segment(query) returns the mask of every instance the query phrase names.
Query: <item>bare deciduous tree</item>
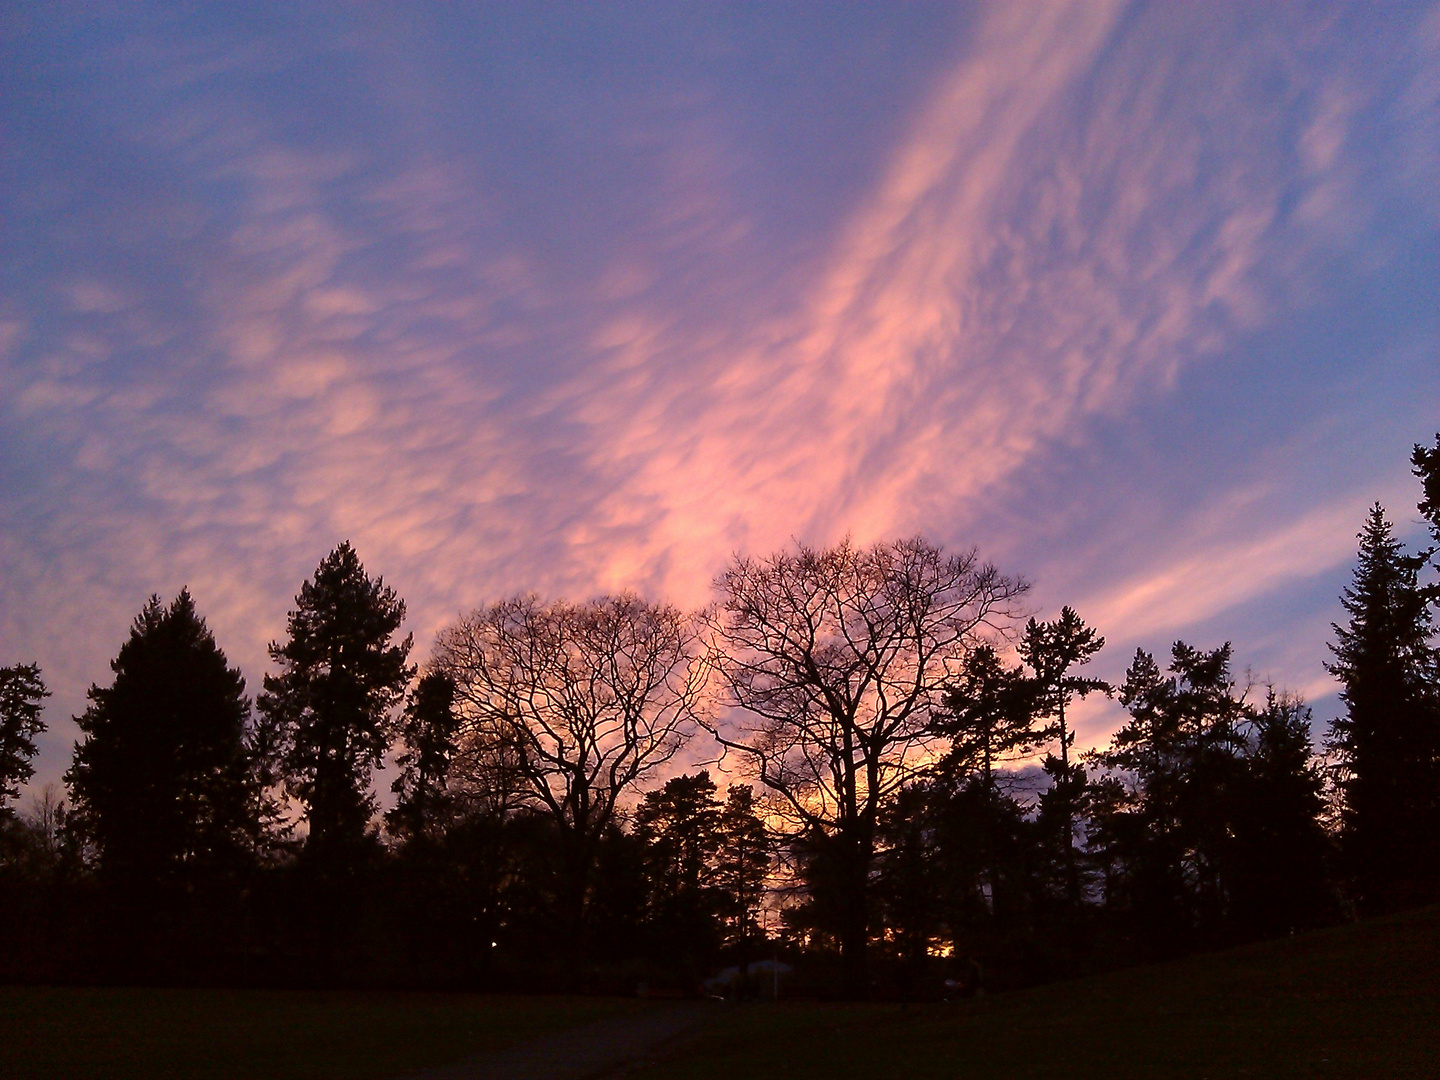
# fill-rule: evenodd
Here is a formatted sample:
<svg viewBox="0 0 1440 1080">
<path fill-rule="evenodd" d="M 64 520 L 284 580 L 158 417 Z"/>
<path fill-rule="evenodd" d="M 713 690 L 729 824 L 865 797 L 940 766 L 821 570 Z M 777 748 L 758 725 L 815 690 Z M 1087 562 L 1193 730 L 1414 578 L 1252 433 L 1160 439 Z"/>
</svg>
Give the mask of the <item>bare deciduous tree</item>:
<svg viewBox="0 0 1440 1080">
<path fill-rule="evenodd" d="M 554 817 L 564 849 L 567 917 L 580 924 L 597 846 L 624 793 L 675 755 L 687 738 L 703 680 L 697 634 L 691 620 L 674 608 L 626 594 L 576 604 L 521 596 L 478 610 L 441 635 L 434 666 L 454 679 L 461 730 L 461 753 L 477 768 L 492 756 L 519 780 L 521 799 Z"/>
<path fill-rule="evenodd" d="M 846 541 L 829 550 L 800 546 L 760 560 L 742 558 L 716 580 L 723 599 L 707 615 L 713 661 L 727 705 L 739 711 L 714 732 L 725 748 L 739 752 L 771 795 L 771 810 L 827 864 L 825 875 L 835 894 L 827 899 L 854 992 L 862 992 L 869 927 L 868 895 L 879 812 L 922 764 L 946 677 L 983 627 L 1008 622 L 1025 583 L 1002 575 L 971 551 L 949 555 L 919 537 L 859 548 Z"/>
</svg>

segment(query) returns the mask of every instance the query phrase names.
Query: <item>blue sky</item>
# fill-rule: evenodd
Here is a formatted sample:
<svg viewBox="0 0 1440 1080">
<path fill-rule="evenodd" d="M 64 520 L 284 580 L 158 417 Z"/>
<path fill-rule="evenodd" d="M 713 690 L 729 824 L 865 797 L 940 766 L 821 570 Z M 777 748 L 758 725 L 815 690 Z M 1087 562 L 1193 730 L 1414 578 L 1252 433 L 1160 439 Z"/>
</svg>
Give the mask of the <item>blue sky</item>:
<svg viewBox="0 0 1440 1080">
<path fill-rule="evenodd" d="M 1321 661 L 1366 506 L 1378 498 L 1417 537 L 1408 447 L 1440 430 L 1440 10 L 1434 4 L 603 5 L 28 5 L 0 15 L 0 663 L 39 661 L 53 690 L 37 784 L 64 771 L 78 711 L 147 596 L 187 586 L 255 690 L 298 584 L 341 538 L 405 596 L 422 659 L 435 632 L 465 609 L 524 589 L 573 598 L 626 587 L 697 606 L 728 557 L 788 544 L 926 533 L 1032 579 L 1037 613 L 1071 602 L 1110 639 L 1099 673 L 1118 677 L 1135 648 L 1234 640 L 1239 665 L 1309 695 L 1323 720 L 1337 707 Z M 1115 716 L 1097 705 L 1081 735 L 1102 738 Z"/>
</svg>

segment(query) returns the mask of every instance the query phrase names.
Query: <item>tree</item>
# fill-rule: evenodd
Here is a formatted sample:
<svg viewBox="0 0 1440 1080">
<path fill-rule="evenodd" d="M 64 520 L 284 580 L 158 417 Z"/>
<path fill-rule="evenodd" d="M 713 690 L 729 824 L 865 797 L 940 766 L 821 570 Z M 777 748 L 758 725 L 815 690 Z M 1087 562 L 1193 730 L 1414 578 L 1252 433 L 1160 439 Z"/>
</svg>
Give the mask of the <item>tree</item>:
<svg viewBox="0 0 1440 1080">
<path fill-rule="evenodd" d="M 691 960 L 710 959 L 718 943 L 718 923 L 721 901 L 713 880 L 715 863 L 725 841 L 722 831 L 722 805 L 707 770 L 693 775 L 682 775 L 668 780 L 660 789 L 646 793 L 634 817 L 634 835 L 643 844 L 648 897 L 647 912 L 651 926 L 665 942 L 668 952 L 687 954 Z"/>
<path fill-rule="evenodd" d="M 566 873 L 561 916 L 572 935 L 582 927 L 599 844 L 615 819 L 618 800 L 678 753 L 688 735 L 702 685 L 697 636 L 690 620 L 676 609 L 624 594 L 577 604 L 561 601 L 545 603 L 530 595 L 481 608 L 441 634 L 434 664 L 455 682 L 462 752 L 473 762 L 501 761 L 519 785 L 519 801 L 549 815 L 556 826 Z"/>
<path fill-rule="evenodd" d="M 230 667 L 187 590 L 183 590 L 168 607 L 154 596 L 133 622 L 130 635 L 111 664 L 115 679 L 109 687 L 92 686 L 87 711 L 75 720 L 83 735 L 66 776 L 73 806 L 67 824 L 93 848 L 103 880 L 128 885 L 179 883 L 246 865 L 253 850 L 258 825 L 253 812 L 254 770 L 246 738 L 251 708 L 240 671 Z"/>
<path fill-rule="evenodd" d="M 1084 797 L 1087 781 L 1084 770 L 1070 760 L 1075 735 L 1067 723 L 1066 709 L 1073 697 L 1084 697 L 1093 692 L 1113 693 L 1111 686 L 1103 681 L 1071 674 L 1071 669 L 1088 663 L 1104 646 L 1104 638 L 1088 627 L 1072 608 L 1065 606 L 1056 620 L 1042 623 L 1030 618 L 1018 647 L 1022 657 L 1034 672 L 1031 682 L 1036 717 L 1054 719 L 1041 737 L 1056 740 L 1060 755 L 1048 755 L 1043 765 L 1053 784 L 1041 800 L 1042 818 L 1055 821 L 1059 844 L 1059 855 L 1062 863 L 1065 895 L 1072 906 L 1079 903 L 1082 889 L 1075 851 L 1075 818 Z"/>
<path fill-rule="evenodd" d="M 1311 711 L 1300 698 L 1270 688 L 1263 709 L 1253 710 L 1244 725 L 1244 766 L 1237 779 L 1233 812 L 1234 848 L 1229 889 L 1230 917 L 1237 938 L 1263 938 L 1317 925 L 1332 913 L 1331 891 L 1326 877 L 1330 842 L 1322 823 L 1324 777 L 1311 749 Z"/>
<path fill-rule="evenodd" d="M 847 541 L 827 550 L 800 546 L 762 559 L 740 558 L 716 580 L 721 602 L 707 614 L 714 664 L 726 704 L 738 711 L 729 727 L 711 729 L 725 748 L 738 752 L 771 797 L 769 810 L 795 840 L 803 839 L 833 884 L 835 927 L 852 995 L 867 992 L 866 955 L 871 926 L 870 897 L 877 825 L 882 811 L 921 766 L 921 755 L 937 738 L 931 725 L 947 679 L 981 627 L 1012 616 L 1010 602 L 1026 588 L 968 552 L 949 556 L 919 537 L 859 549 Z"/>
<path fill-rule="evenodd" d="M 405 838 L 427 837 L 434 838 L 442 832 L 453 812 L 455 795 L 450 786 L 451 765 L 456 752 L 456 739 L 459 722 L 455 709 L 455 684 L 444 672 L 432 671 L 421 678 L 411 695 L 399 729 L 405 748 L 398 758 L 400 774 L 391 787 L 398 800 L 385 817 L 392 831 Z"/>
<path fill-rule="evenodd" d="M 1339 761 L 1338 780 L 1343 802 L 1341 848 L 1352 887 L 1363 911 L 1376 912 L 1428 901 L 1440 894 L 1440 705 L 1436 701 L 1437 663 L 1431 612 L 1417 578 L 1422 560 L 1405 553 L 1381 507 L 1376 503 L 1361 534 L 1356 571 L 1340 600 L 1351 618 L 1346 626 L 1331 624 L 1336 636 L 1328 669 L 1341 682 L 1345 715 L 1332 721 L 1329 742 Z"/>
<path fill-rule="evenodd" d="M 47 729 L 41 718 L 42 701 L 50 695 L 42 680 L 39 667 L 34 664 L 0 667 L 0 817 L 14 812 L 8 804 L 19 795 L 20 786 L 29 780 L 34 771 L 31 761 L 36 752 L 34 739 Z"/>
<path fill-rule="evenodd" d="M 714 881 L 722 902 L 721 914 L 727 925 L 726 944 L 738 949 L 742 965 L 748 960 L 752 944 L 757 940 L 760 929 L 758 919 L 771 862 L 771 845 L 764 823 L 759 814 L 753 788 L 748 785 L 730 785 L 720 814 L 719 829 L 721 840 L 714 873 Z"/>
<path fill-rule="evenodd" d="M 1432 538 L 1436 545 L 1423 555 L 1423 559 L 1435 568 L 1440 568 L 1440 434 L 1436 434 L 1436 445 L 1430 449 L 1418 444 L 1413 447 L 1412 461 L 1413 471 L 1422 484 L 1422 496 L 1418 509 L 1429 524 Z M 1423 594 L 1434 606 L 1440 606 L 1440 581 L 1433 580 L 1421 590 Z"/>
<path fill-rule="evenodd" d="M 1001 762 L 1019 752 L 1029 752 L 1038 738 L 1034 729 L 1038 686 L 1020 667 L 1003 666 L 993 645 L 983 643 L 966 655 L 958 675 L 949 682 L 934 727 L 950 743 L 937 771 L 937 782 L 928 792 L 930 811 L 936 815 L 946 854 L 952 893 L 969 895 L 975 903 L 965 918 L 951 921 L 970 921 L 976 906 L 1003 918 L 1013 904 L 1017 874 L 1012 871 L 1021 810 L 998 786 L 996 768 Z"/>
<path fill-rule="evenodd" d="M 1436 542 L 1440 544 L 1440 433 L 1436 433 L 1436 445 L 1430 449 L 1418 444 L 1413 447 L 1412 464 L 1414 473 L 1421 480 L 1423 493 L 1418 508 L 1429 524 Z"/>
<path fill-rule="evenodd" d="M 933 799 L 938 790 L 923 783 L 909 784 L 882 809 L 878 825 L 876 896 L 888 939 L 901 962 L 902 996 L 908 998 L 933 941 L 941 936 L 945 921 L 946 887 L 949 883 L 936 864 L 937 826 L 941 817 Z"/>
<path fill-rule="evenodd" d="M 947 683 L 934 728 L 949 744 L 940 769 L 960 777 L 977 773 L 986 789 L 994 791 L 996 766 L 1008 756 L 1027 748 L 1035 741 L 1034 724 L 1037 688 L 1020 667 L 1008 668 L 1002 664 L 992 644 L 981 644 L 966 655 L 957 676 Z"/>
<path fill-rule="evenodd" d="M 1271 691 L 1262 710 L 1250 705 L 1231 677 L 1231 646 L 1205 651 L 1177 641 L 1166 676 L 1150 654 L 1138 650 L 1119 694 L 1131 718 L 1115 735 L 1110 748 L 1091 756 L 1108 773 L 1094 788 L 1090 845 L 1105 866 L 1107 903 L 1159 953 L 1262 935 L 1313 923 L 1323 910 L 1325 838 L 1320 822 L 1320 780 L 1309 749 L 1309 712 L 1298 699 Z"/>
<path fill-rule="evenodd" d="M 258 704 L 273 737 L 287 791 L 304 805 L 309 831 L 304 850 L 307 859 L 339 869 L 350 866 L 364 841 L 376 803 L 368 788 L 373 769 L 380 765 L 391 740 L 390 714 L 415 671 L 406 662 L 413 638 L 391 642 L 405 618 L 405 605 L 380 577 L 369 578 L 352 546 L 346 541 L 333 550 L 319 565 L 311 581 L 304 583 L 287 620 L 288 641 L 270 643 L 269 654 L 281 672 L 265 678 Z"/>
</svg>

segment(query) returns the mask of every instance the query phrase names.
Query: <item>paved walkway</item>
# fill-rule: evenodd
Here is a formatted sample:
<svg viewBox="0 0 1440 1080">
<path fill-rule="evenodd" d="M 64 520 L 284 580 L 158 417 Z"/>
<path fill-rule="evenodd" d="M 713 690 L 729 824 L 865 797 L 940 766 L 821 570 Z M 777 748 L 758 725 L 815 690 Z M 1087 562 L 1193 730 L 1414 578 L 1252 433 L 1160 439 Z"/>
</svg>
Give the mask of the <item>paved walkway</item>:
<svg viewBox="0 0 1440 1080">
<path fill-rule="evenodd" d="M 613 1075 L 663 1052 L 699 1028 L 715 1009 L 701 1002 L 659 1006 L 536 1039 L 502 1051 L 483 1054 L 444 1067 L 413 1074 L 405 1080 L 584 1080 Z"/>
</svg>

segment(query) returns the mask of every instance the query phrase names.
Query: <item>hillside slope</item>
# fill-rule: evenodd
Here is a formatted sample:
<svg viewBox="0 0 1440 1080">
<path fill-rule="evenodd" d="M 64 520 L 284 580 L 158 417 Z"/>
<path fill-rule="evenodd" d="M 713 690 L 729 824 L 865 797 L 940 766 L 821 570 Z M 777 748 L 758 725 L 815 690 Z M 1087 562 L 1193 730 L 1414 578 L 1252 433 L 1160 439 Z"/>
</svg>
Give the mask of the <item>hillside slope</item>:
<svg viewBox="0 0 1440 1080">
<path fill-rule="evenodd" d="M 684 1080 L 780 1075 L 790 1080 L 901 1076 L 911 1078 L 1102 1078 L 1342 1077 L 1440 1077 L 1440 909 L 1430 909 L 1165 964 L 953 1004 L 921 1007 L 788 1005 L 734 1007 L 685 1051 L 642 1074 Z"/>
</svg>

